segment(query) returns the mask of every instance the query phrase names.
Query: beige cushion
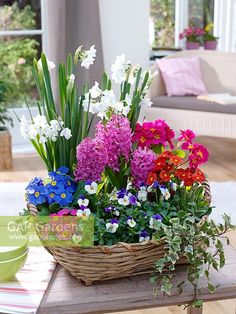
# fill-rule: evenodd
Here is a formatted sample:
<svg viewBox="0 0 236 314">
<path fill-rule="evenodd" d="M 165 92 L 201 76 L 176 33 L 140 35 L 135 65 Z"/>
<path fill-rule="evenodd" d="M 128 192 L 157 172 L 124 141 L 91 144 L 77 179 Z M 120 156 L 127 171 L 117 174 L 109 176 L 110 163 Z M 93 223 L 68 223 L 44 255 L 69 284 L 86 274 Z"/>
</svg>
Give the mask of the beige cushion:
<svg viewBox="0 0 236 314">
<path fill-rule="evenodd" d="M 236 104 L 233 104 L 223 105 L 213 102 L 211 102 L 200 100 L 193 96 L 177 96 L 173 97 L 163 96 L 160 96 L 152 98 L 153 106 L 154 107 L 166 108 L 175 109 L 181 109 L 199 111 L 210 112 L 221 113 L 225 113 L 236 114 Z"/>
</svg>

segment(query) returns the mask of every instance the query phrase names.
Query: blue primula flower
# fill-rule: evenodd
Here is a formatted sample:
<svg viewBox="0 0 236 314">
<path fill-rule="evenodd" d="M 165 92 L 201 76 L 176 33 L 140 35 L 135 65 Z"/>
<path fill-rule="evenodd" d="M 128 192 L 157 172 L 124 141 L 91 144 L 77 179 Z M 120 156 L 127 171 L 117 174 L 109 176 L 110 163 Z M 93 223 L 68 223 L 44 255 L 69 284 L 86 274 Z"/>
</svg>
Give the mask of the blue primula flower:
<svg viewBox="0 0 236 314">
<path fill-rule="evenodd" d="M 28 185 L 26 192 L 27 192 L 27 196 L 28 202 L 34 205 L 39 205 L 45 203 L 47 199 L 46 200 L 47 193 L 48 193 L 46 188 L 42 185 L 38 185 L 34 183 L 35 184 Z"/>
<path fill-rule="evenodd" d="M 73 194 L 69 192 L 68 192 L 65 190 L 58 190 L 59 193 L 55 195 L 54 200 L 57 203 L 61 206 L 66 206 L 70 204 L 71 202 L 72 204 L 73 198 Z"/>
</svg>

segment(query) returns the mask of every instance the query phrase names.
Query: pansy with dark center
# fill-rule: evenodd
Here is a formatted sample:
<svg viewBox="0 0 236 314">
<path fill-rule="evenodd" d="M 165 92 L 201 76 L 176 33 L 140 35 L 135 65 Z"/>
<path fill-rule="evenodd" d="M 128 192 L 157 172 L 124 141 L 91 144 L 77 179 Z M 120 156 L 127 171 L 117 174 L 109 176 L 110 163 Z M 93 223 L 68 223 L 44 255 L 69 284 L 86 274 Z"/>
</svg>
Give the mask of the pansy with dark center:
<svg viewBox="0 0 236 314">
<path fill-rule="evenodd" d="M 107 213 L 109 213 L 113 211 L 114 210 L 114 206 L 112 205 L 110 206 L 105 208 L 104 211 Z"/>
<path fill-rule="evenodd" d="M 132 195 L 129 197 L 129 201 L 130 205 L 134 205 L 134 207 L 137 203 L 137 199 L 136 196 Z"/>
<path fill-rule="evenodd" d="M 163 218 L 162 217 L 160 214 L 156 214 L 151 217 L 154 218 L 156 220 L 162 221 Z"/>
</svg>

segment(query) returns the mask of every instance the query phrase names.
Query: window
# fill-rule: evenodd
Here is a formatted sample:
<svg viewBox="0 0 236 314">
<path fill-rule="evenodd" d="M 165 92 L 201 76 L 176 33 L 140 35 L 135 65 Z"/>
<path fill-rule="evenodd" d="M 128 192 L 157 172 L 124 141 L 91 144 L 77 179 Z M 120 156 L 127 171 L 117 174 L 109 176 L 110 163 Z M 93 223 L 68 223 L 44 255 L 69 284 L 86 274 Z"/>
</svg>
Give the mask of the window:
<svg viewBox="0 0 236 314">
<path fill-rule="evenodd" d="M 188 23 L 191 24 L 196 25 L 203 28 L 204 27 L 208 24 L 214 22 L 214 0 L 189 0 L 188 3 Z"/>
<path fill-rule="evenodd" d="M 175 45 L 175 0 L 150 0 L 150 35 L 149 40 L 151 48 L 173 48 Z"/>
<path fill-rule="evenodd" d="M 176 48 L 180 47 L 184 43 L 179 41 L 179 34 L 185 28 L 189 25 L 193 24 L 199 27 L 204 27 L 209 23 L 214 21 L 214 0 L 150 0 L 150 11 L 149 34 L 149 39 L 150 47 L 155 50 L 157 48 Z"/>
<path fill-rule="evenodd" d="M 37 94 L 35 88 L 31 69 L 33 58 L 38 58 L 42 49 L 43 23 L 41 5 L 43 1 L 37 0 L 0 0 L 0 84 L 7 88 L 5 97 L 7 106 L 10 107 L 23 106 L 25 94 L 28 99 L 35 99 Z"/>
</svg>

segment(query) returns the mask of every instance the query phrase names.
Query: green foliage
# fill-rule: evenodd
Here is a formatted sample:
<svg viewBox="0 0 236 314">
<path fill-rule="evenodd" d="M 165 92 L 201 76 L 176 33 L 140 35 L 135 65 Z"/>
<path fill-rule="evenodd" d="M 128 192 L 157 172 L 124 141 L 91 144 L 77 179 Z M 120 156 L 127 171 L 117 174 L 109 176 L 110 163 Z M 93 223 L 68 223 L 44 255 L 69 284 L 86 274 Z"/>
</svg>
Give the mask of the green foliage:
<svg viewBox="0 0 236 314">
<path fill-rule="evenodd" d="M 198 282 L 203 273 L 206 277 L 208 282 L 208 288 L 211 293 L 215 292 L 216 287 L 212 284 L 210 276 L 210 270 L 213 266 L 214 270 L 218 270 L 224 266 L 225 260 L 222 235 L 229 230 L 236 228 L 231 223 L 230 217 L 226 215 L 223 216 L 224 224 L 217 225 L 213 220 L 206 219 L 201 222 L 197 213 L 198 210 L 197 205 L 192 205 L 193 213 L 187 212 L 180 218 L 173 218 L 169 220 L 170 224 L 166 225 L 162 223 L 156 224 L 156 239 L 160 240 L 160 234 L 165 234 L 165 246 L 167 251 L 164 257 L 156 262 L 155 266 L 156 270 L 151 278 L 151 282 L 155 285 L 155 292 L 159 290 L 171 296 L 172 283 L 171 282 L 176 265 L 176 263 L 181 255 L 185 255 L 189 264 L 187 268 L 187 278 L 193 287 L 194 295 L 192 302 L 196 307 L 200 307 L 202 305 L 202 301 L 197 299 Z M 182 291 L 182 287 L 185 281 L 178 284 L 180 294 Z"/>
<path fill-rule="evenodd" d="M 174 31 L 175 15 L 175 1 L 171 0 L 151 0 L 151 11 L 150 13 L 152 18 L 153 18 L 155 30 L 155 41 L 153 44 L 154 47 L 167 47 L 169 48 L 174 47 L 174 35 L 175 29 Z"/>
<path fill-rule="evenodd" d="M 34 38 L 26 38 L 22 36 L 16 37 L 8 36 L 10 37 L 2 37 L 0 43 L 0 80 L 2 80 L 7 87 L 6 100 L 6 104 L 10 107 L 13 103 L 15 107 L 18 103 L 22 103 L 25 94 L 29 94 L 34 86 L 32 75 L 32 70 L 31 70 L 33 58 L 37 56 L 38 51 L 37 50 L 39 44 Z M 34 29 L 36 26 L 35 14 L 29 5 L 21 9 L 20 9 L 16 3 L 11 6 L 2 6 L 0 12 L 0 20 L 1 30 L 11 30 Z"/>
<path fill-rule="evenodd" d="M 6 129 L 5 124 L 8 123 L 12 126 L 13 126 L 12 118 L 9 115 L 6 108 L 4 108 L 6 107 L 0 104 L 0 131 L 4 130 Z"/>
<path fill-rule="evenodd" d="M 33 11 L 29 5 L 25 6 L 22 10 L 18 7 L 17 3 L 15 3 L 11 6 L 2 6 L 0 12 L 0 20 L 1 30 L 14 30 L 31 29 L 35 29 L 36 25 L 35 16 L 36 16 L 34 11 Z"/>
<path fill-rule="evenodd" d="M 35 39 L 23 38 L 14 39 L 7 41 L 1 42 L 0 47 L 0 79 L 4 81 L 8 88 L 6 95 L 6 102 L 9 104 L 21 101 L 24 99 L 24 94 L 28 94 L 32 89 L 34 82 L 32 76 L 32 64 L 33 58 L 37 56 L 37 49 L 38 43 Z M 21 64 L 20 62 L 24 62 Z"/>
</svg>

